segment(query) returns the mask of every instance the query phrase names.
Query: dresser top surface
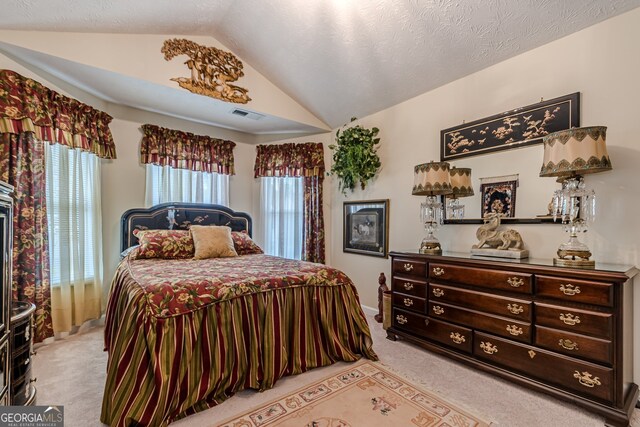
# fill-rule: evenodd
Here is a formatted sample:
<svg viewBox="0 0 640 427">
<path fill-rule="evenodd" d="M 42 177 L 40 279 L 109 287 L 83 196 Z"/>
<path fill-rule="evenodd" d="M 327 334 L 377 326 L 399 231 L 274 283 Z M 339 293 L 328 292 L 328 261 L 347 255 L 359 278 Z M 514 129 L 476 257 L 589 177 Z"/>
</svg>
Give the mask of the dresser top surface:
<svg viewBox="0 0 640 427">
<path fill-rule="evenodd" d="M 417 256 L 426 258 L 434 261 L 446 259 L 458 259 L 468 261 L 475 261 L 508 264 L 508 265 L 548 267 L 561 270 L 582 272 L 593 271 L 620 273 L 624 274 L 628 277 L 632 277 L 638 273 L 638 269 L 634 266 L 630 265 L 596 262 L 595 268 L 587 268 L 565 267 L 554 265 L 553 259 L 536 258 L 514 259 L 473 255 L 471 253 L 459 252 L 445 252 L 441 255 L 433 255 L 421 254 L 416 250 L 405 250 L 401 251 L 390 251 L 390 255 L 399 257 L 404 256 Z"/>
</svg>

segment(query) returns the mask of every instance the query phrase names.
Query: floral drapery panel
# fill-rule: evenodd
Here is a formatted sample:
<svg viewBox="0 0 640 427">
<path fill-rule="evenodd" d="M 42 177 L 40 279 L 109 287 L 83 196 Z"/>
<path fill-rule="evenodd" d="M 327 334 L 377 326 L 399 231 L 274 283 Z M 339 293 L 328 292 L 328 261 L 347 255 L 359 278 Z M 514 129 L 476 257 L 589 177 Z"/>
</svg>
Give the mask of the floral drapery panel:
<svg viewBox="0 0 640 427">
<path fill-rule="evenodd" d="M 142 126 L 143 136 L 141 147 L 141 161 L 145 164 L 151 164 L 195 171 L 210 172 L 229 175 L 235 175 L 233 151 L 236 144 L 231 141 L 218 139 L 206 136 L 146 124 Z"/>
<path fill-rule="evenodd" d="M 51 311 L 51 298 L 49 278 L 49 260 L 46 207 L 45 203 L 46 185 L 45 162 L 45 142 L 38 140 L 32 132 L 24 132 L 19 134 L 5 133 L 0 135 L 2 146 L 0 152 L 0 179 L 14 186 L 13 245 L 12 295 L 14 300 L 28 301 L 36 304 L 35 319 L 36 328 L 35 341 L 39 342 L 53 335 Z"/>
<path fill-rule="evenodd" d="M 35 81 L 10 70 L 0 70 L 0 133 L 20 134 L 24 132 L 33 132 L 38 140 L 61 144 L 93 153 L 102 158 L 112 159 L 116 157 L 115 145 L 109 127 L 112 117 L 106 113 L 56 92 Z"/>
<path fill-rule="evenodd" d="M 46 202 L 45 141 L 90 152 L 102 158 L 111 159 L 116 157 L 115 145 L 109 127 L 112 117 L 72 98 L 67 97 L 11 70 L 0 70 L 0 179 L 14 186 L 14 208 L 13 294 L 13 298 L 33 302 L 36 306 L 36 326 L 35 341 L 39 342 L 53 335 L 51 312 L 51 300 Z"/>
<path fill-rule="evenodd" d="M 257 155 L 254 170 L 254 177 L 304 177 L 304 212 L 303 216 L 304 242 L 302 256 L 304 260 L 312 262 L 325 263 L 325 243 L 323 209 L 323 186 L 325 170 L 324 161 L 324 151 L 322 143 L 285 143 L 287 144 L 257 145 Z"/>
<path fill-rule="evenodd" d="M 304 232 L 305 242 L 302 256 L 304 260 L 312 262 L 321 263 L 325 263 L 325 240 L 324 223 L 322 202 L 323 198 L 323 176 L 304 177 Z"/>
</svg>

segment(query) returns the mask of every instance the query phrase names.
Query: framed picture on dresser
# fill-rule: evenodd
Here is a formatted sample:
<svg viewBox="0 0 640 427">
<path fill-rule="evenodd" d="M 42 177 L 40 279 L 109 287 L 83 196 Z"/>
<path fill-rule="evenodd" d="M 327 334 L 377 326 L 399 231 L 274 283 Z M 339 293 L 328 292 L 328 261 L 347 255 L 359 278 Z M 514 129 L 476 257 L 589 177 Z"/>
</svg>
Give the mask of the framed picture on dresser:
<svg viewBox="0 0 640 427">
<path fill-rule="evenodd" d="M 343 211 L 343 251 L 386 258 L 388 255 L 388 199 L 377 200 L 344 202 Z"/>
</svg>

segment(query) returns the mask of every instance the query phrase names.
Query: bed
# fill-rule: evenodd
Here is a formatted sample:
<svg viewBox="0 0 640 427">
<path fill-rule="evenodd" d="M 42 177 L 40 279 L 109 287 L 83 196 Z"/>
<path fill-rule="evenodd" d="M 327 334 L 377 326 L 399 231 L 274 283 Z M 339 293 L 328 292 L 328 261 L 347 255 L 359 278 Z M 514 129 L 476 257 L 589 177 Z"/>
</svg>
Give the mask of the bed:
<svg viewBox="0 0 640 427">
<path fill-rule="evenodd" d="M 134 259 L 129 253 L 119 264 L 110 290 L 105 323 L 105 348 L 108 353 L 107 375 L 100 421 L 111 426 L 164 426 L 172 421 L 219 404 L 240 390 L 249 388 L 259 390 L 271 388 L 279 378 L 340 361 L 352 362 L 362 357 L 376 360 L 369 329 L 354 286 L 348 277 L 340 271 L 323 265 L 256 254 L 228 258 L 196 259 Z M 252 235 L 251 216 L 217 205 L 179 204 L 163 204 L 147 209 L 131 209 L 122 216 L 122 251 L 138 244 L 133 230 L 158 229 L 186 229 L 192 225 L 225 225 L 236 231 Z"/>
</svg>

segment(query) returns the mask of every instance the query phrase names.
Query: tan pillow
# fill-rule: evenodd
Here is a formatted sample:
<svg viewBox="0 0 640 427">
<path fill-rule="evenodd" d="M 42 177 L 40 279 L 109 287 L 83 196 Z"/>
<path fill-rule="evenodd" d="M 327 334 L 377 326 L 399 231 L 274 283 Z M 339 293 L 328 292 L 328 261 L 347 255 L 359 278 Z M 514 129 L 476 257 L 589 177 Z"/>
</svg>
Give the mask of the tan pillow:
<svg viewBox="0 0 640 427">
<path fill-rule="evenodd" d="M 233 243 L 231 232 L 231 228 L 226 226 L 206 226 L 192 225 L 190 229 L 195 248 L 195 252 L 194 259 L 201 259 L 223 257 L 234 257 L 238 256 Z"/>
</svg>

